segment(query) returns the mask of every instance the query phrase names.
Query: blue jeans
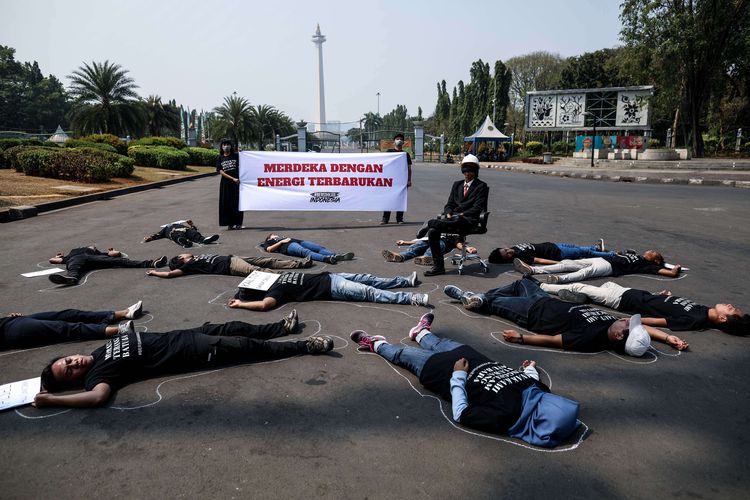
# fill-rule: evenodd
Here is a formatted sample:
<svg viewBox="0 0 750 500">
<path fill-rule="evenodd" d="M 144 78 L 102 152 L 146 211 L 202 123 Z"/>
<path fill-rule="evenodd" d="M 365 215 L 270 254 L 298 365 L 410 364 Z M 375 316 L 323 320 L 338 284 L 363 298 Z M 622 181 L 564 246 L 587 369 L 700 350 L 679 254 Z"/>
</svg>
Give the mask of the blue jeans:
<svg viewBox="0 0 750 500">
<path fill-rule="evenodd" d="M 0 348 L 26 348 L 72 341 L 77 340 L 105 339 L 105 330 L 108 323 L 114 320 L 114 311 L 101 311 L 95 312 L 67 309 L 61 311 L 43 312 L 9 319 L 0 333 Z"/>
<path fill-rule="evenodd" d="M 486 312 L 496 315 L 509 320 L 524 328 L 528 325 L 528 313 L 532 306 L 539 300 L 550 296 L 540 288 L 538 284 L 528 279 L 522 279 L 500 288 L 496 288 L 488 291 L 480 295 L 484 302 L 482 309 Z"/>
<path fill-rule="evenodd" d="M 409 260 L 417 256 L 423 256 L 431 257 L 432 255 L 431 249 L 429 247 L 429 241 L 421 240 L 411 245 L 404 251 L 400 253 L 404 260 Z M 440 239 L 440 247 L 443 253 L 447 252 L 446 251 L 446 246 L 444 240 Z"/>
<path fill-rule="evenodd" d="M 313 261 L 323 262 L 325 257 L 334 255 L 334 252 L 332 252 L 323 246 L 313 242 L 307 241 L 302 241 L 298 243 L 294 241 L 287 246 L 286 254 L 291 256 L 304 257 L 310 256 Z"/>
<path fill-rule="evenodd" d="M 426 334 L 420 340 L 420 348 L 411 347 L 386 343 L 380 345 L 376 353 L 390 362 L 396 365 L 407 369 L 419 377 L 428 359 L 436 353 L 450 351 L 462 346 L 463 345 L 451 339 L 438 337 L 426 330 Z"/>
<path fill-rule="evenodd" d="M 561 255 L 561 259 L 575 260 L 578 259 L 600 257 L 606 257 L 615 255 L 615 252 L 605 252 L 599 251 L 597 245 L 588 246 L 584 247 L 566 243 L 554 243 L 560 249 Z"/>
<path fill-rule="evenodd" d="M 369 274 L 333 273 L 329 275 L 331 280 L 331 295 L 334 300 L 375 302 L 382 303 L 410 304 L 413 294 L 409 292 L 394 292 L 384 291 L 387 289 L 411 286 L 409 278 L 404 277 L 382 278 Z"/>
</svg>

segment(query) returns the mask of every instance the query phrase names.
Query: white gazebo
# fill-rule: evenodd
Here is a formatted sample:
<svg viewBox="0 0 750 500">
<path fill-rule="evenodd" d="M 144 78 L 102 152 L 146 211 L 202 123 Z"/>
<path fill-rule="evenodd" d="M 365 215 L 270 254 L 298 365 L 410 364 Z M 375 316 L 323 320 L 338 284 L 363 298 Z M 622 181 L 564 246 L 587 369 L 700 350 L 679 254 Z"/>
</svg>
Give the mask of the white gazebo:
<svg viewBox="0 0 750 500">
<path fill-rule="evenodd" d="M 59 124 L 57 128 L 53 135 L 49 137 L 48 141 L 58 144 L 62 144 L 70 138 L 63 130 Z"/>
<path fill-rule="evenodd" d="M 487 115 L 484 121 L 474 134 L 464 138 L 464 143 L 471 143 L 471 153 L 475 155 L 477 154 L 478 143 L 483 142 L 488 142 L 493 143 L 497 148 L 497 143 L 504 142 L 510 142 L 511 138 L 507 136 L 498 130 L 488 115 Z"/>
</svg>

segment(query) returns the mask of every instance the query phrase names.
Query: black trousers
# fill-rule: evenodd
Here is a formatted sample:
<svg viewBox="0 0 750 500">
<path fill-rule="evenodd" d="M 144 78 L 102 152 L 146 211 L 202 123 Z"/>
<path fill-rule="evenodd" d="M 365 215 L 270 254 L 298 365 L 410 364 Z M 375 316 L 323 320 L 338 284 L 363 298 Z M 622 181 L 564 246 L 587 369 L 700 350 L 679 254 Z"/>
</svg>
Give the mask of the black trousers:
<svg viewBox="0 0 750 500">
<path fill-rule="evenodd" d="M 440 268 L 444 268 L 443 256 L 443 252 L 440 244 L 440 240 L 443 233 L 454 234 L 463 234 L 470 231 L 476 226 L 476 222 L 462 216 L 459 216 L 448 219 L 432 219 L 427 222 L 428 229 L 427 234 L 431 252 L 434 262 L 435 267 Z"/>
<path fill-rule="evenodd" d="M 136 261 L 121 257 L 111 257 L 107 255 L 87 255 L 77 255 L 71 258 L 67 263 L 68 274 L 78 280 L 87 272 L 94 269 L 115 268 L 148 268 L 152 266 L 152 260 L 140 261 Z"/>
<path fill-rule="evenodd" d="M 0 349 L 10 349 L 34 347 L 78 340 L 105 339 L 105 331 L 108 323 L 114 320 L 114 311 L 83 311 L 72 309 L 67 309 L 60 311 L 42 312 L 8 319 L 0 329 Z"/>
</svg>

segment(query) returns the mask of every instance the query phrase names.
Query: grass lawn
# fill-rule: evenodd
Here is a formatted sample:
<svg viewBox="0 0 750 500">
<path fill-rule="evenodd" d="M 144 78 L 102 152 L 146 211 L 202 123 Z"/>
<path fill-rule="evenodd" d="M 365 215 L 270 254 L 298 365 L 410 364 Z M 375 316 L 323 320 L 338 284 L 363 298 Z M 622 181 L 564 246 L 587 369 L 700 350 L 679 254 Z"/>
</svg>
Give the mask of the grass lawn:
<svg viewBox="0 0 750 500">
<path fill-rule="evenodd" d="M 215 171 L 215 167 L 190 166 L 184 171 L 176 171 L 154 168 L 136 166 L 132 176 L 127 178 L 114 178 L 110 182 L 100 183 L 85 183 L 66 180 L 27 176 L 12 169 L 0 169 L 0 207 L 24 205 L 31 205 L 126 187 L 180 177 L 184 177 L 209 172 Z"/>
</svg>

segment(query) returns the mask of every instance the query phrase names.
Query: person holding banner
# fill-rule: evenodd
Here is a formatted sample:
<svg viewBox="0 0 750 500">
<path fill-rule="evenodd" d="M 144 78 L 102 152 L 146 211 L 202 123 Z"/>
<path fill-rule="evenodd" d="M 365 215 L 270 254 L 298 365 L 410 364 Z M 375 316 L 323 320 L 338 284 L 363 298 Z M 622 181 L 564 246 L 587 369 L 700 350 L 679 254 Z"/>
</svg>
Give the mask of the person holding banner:
<svg viewBox="0 0 750 500">
<path fill-rule="evenodd" d="M 131 383 L 153 377 L 199 370 L 210 370 L 226 366 L 287 358 L 300 355 L 320 354 L 333 350 L 333 338 L 326 336 L 312 336 L 305 340 L 269 341 L 271 339 L 295 333 L 299 327 L 295 310 L 290 315 L 279 322 L 263 325 L 255 325 L 237 321 L 220 324 L 207 323 L 195 328 L 162 333 L 132 332 L 114 337 L 88 355 L 78 354 L 55 358 L 43 369 L 41 377 L 43 390 L 35 396 L 33 406 L 38 407 L 60 406 L 67 407 L 93 407 L 105 405 L 113 392 Z M 59 395 L 53 393 L 83 387 L 83 392 Z"/>
<path fill-rule="evenodd" d="M 239 201 L 240 197 L 239 192 L 240 179 L 239 166 L 239 155 L 232 141 L 228 139 L 223 139 L 220 145 L 220 154 L 217 160 L 216 166 L 217 172 L 221 175 L 219 198 L 219 226 L 227 226 L 228 230 L 242 229 L 243 217 L 243 213 L 239 209 Z"/>
<path fill-rule="evenodd" d="M 391 292 L 387 289 L 418 286 L 416 271 L 407 277 L 382 278 L 369 274 L 331 273 L 309 273 L 289 272 L 281 275 L 265 290 L 242 288 L 227 303 L 228 307 L 257 311 L 267 311 L 288 302 L 322 300 L 360 301 L 393 304 L 409 304 L 417 306 L 428 306 L 429 298 L 427 294 L 407 292 Z"/>
<path fill-rule="evenodd" d="M 525 360 L 519 369 L 515 370 L 489 358 L 471 347 L 447 338 L 440 338 L 432 333 L 433 313 L 426 313 L 409 332 L 410 339 L 418 343 L 420 348 L 388 343 L 382 335 L 369 335 L 360 329 L 349 335 L 360 347 L 375 353 L 395 365 L 405 368 L 417 376 L 424 387 L 451 402 L 453 420 L 467 427 L 491 433 L 504 434 L 523 440 L 533 445 L 552 448 L 567 440 L 578 427 L 579 403 L 554 394 L 540 380 L 535 361 Z"/>
<path fill-rule="evenodd" d="M 403 152 L 404 136 L 402 133 L 398 133 L 393 137 L 394 143 L 394 148 L 387 149 L 387 152 Z M 412 161 L 409 153 L 406 152 L 407 165 L 408 171 L 407 188 L 411 187 L 412 169 Z M 384 211 L 382 215 L 381 225 L 389 224 L 391 212 L 389 211 Z M 396 220 L 397 224 L 403 224 L 404 222 L 403 218 L 404 214 L 404 211 L 396 211 Z"/>
</svg>

